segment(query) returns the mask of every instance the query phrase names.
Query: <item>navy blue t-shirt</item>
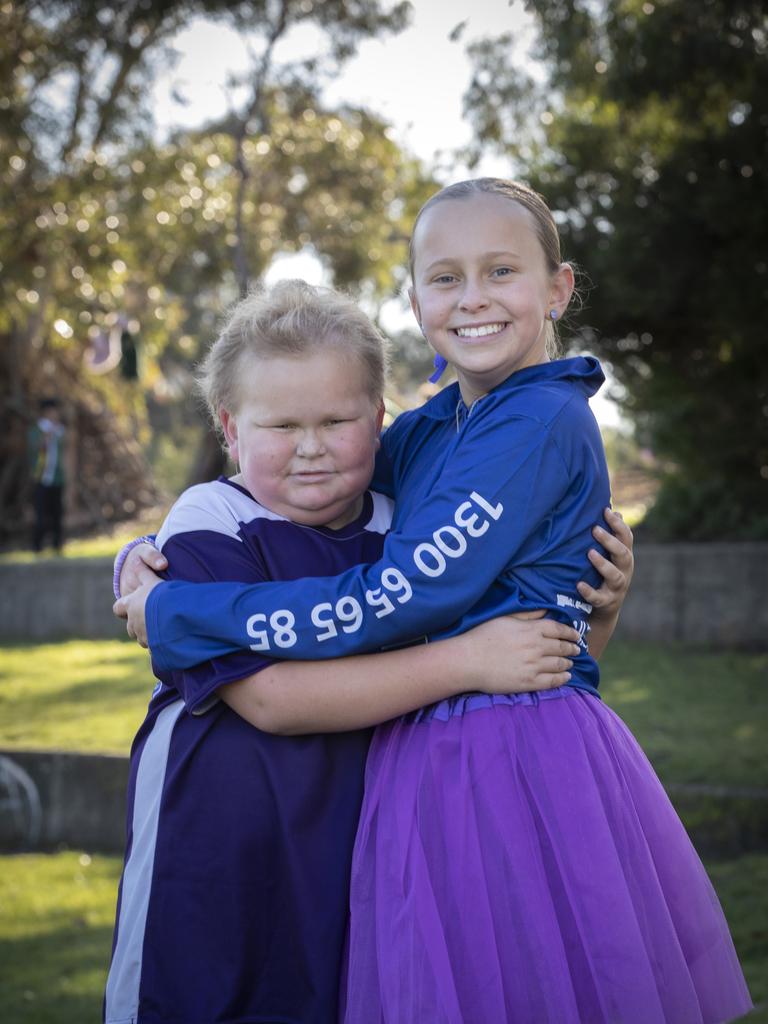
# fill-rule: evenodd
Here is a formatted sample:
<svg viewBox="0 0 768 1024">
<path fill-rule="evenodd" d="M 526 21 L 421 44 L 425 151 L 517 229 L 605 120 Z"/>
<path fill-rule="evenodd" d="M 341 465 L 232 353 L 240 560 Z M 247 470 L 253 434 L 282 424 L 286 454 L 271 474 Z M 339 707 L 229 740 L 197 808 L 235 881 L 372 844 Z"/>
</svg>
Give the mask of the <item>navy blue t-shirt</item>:
<svg viewBox="0 0 768 1024">
<path fill-rule="evenodd" d="M 216 698 L 216 689 L 270 665 L 269 655 L 248 651 L 222 655 L 188 670 L 159 672 L 159 682 L 132 748 L 128 797 L 128 841 L 105 1005 L 108 1024 L 194 1024 L 272 1022 L 296 1024 L 330 1024 L 336 1020 L 339 973 L 346 922 L 351 855 L 363 789 L 363 772 L 371 731 L 296 737 L 271 736 L 250 726 Z M 393 503 L 381 494 L 366 493 L 362 515 L 340 530 L 300 526 L 268 511 L 237 485 L 223 479 L 185 491 L 171 511 L 157 538 L 175 580 L 256 582 L 332 573 L 379 558 Z"/>
</svg>

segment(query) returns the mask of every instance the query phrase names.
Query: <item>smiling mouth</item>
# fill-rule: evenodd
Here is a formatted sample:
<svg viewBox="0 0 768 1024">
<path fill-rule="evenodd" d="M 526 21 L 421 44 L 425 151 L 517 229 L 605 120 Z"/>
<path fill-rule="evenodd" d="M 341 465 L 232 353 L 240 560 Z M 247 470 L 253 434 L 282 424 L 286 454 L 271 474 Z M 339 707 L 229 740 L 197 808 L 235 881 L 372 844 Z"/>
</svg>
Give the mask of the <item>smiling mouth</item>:
<svg viewBox="0 0 768 1024">
<path fill-rule="evenodd" d="M 461 338 L 480 338 L 490 336 L 501 332 L 508 325 L 505 321 L 496 323 L 473 326 L 459 327 L 454 329 L 454 333 Z"/>
</svg>

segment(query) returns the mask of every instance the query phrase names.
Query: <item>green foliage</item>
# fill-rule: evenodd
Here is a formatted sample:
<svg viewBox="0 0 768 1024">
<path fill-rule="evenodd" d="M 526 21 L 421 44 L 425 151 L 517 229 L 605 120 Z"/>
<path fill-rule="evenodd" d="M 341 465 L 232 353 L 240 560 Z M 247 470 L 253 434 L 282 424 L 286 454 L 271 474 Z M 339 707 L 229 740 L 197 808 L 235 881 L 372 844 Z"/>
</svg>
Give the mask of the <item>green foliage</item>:
<svg viewBox="0 0 768 1024">
<path fill-rule="evenodd" d="M 768 495 L 768 371 L 762 344 L 762 322 L 768 287 L 765 239 L 768 232 L 768 20 L 764 3 L 753 0 L 598 0 L 533 0 L 529 5 L 540 27 L 538 50 L 549 79 L 538 85 L 512 65 L 504 39 L 475 46 L 476 76 L 467 99 L 482 138 L 509 155 L 516 172 L 544 193 L 558 213 L 567 256 L 586 268 L 593 283 L 577 343 L 600 350 L 626 389 L 625 409 L 636 422 L 638 434 L 670 468 L 657 511 L 647 525 L 665 536 L 734 539 L 768 536 L 765 508 Z M 683 506 L 675 503 L 682 493 L 689 495 Z"/>
<path fill-rule="evenodd" d="M 0 349 L 0 406 L 17 418 L 0 439 L 0 457 L 7 466 L 0 480 L 0 521 L 20 522 L 26 479 L 22 437 L 37 396 L 60 393 L 68 405 L 108 413 L 70 437 L 79 454 L 87 444 L 115 451 L 115 466 L 77 475 L 78 519 L 121 518 L 157 499 L 156 491 L 126 480 L 124 493 L 104 498 L 92 477 L 119 477 L 126 460 L 113 439 L 124 441 L 140 476 L 148 476 L 141 449 L 149 447 L 161 470 L 169 466 L 168 449 L 152 445 L 151 430 L 169 427 L 176 449 L 205 436 L 191 400 L 191 365 L 214 336 L 221 311 L 261 277 L 276 255 L 313 249 L 337 282 L 374 308 L 400 287 L 407 225 L 431 186 L 429 175 L 391 140 L 388 124 L 362 108 L 325 109 L 316 97 L 321 85 L 367 36 L 399 31 L 409 18 L 410 4 L 362 0 L 352 2 L 173 0 L 158 5 L 136 0 L 119 5 L 72 0 L 48 3 L 7 3 L 0 41 Z M 222 120 L 158 141 L 151 117 L 151 87 L 155 71 L 172 62 L 175 33 L 196 16 L 227 21 L 248 37 L 255 58 L 243 82 L 251 92 L 247 102 Z M 325 58 L 291 64 L 274 62 L 274 44 L 303 22 L 313 22 L 328 38 Z M 127 374 L 126 342 L 138 349 L 136 374 Z M 109 358 L 98 363 L 93 353 L 109 339 Z M 167 486 L 180 490 L 174 464 Z M 179 414 L 163 414 L 173 404 Z"/>
</svg>

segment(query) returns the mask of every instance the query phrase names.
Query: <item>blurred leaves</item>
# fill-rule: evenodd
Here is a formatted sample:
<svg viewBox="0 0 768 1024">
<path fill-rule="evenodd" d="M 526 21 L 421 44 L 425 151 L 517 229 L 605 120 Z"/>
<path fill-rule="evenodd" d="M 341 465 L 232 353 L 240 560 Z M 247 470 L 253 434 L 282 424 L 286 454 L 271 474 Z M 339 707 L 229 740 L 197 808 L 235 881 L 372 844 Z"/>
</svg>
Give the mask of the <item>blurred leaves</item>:
<svg viewBox="0 0 768 1024">
<path fill-rule="evenodd" d="M 627 393 L 622 403 L 637 425 L 640 442 L 650 445 L 668 470 L 657 504 L 647 523 L 657 535 L 687 539 L 767 537 L 768 529 L 768 384 L 762 322 L 768 291 L 768 166 L 768 9 L 760 0 L 529 0 L 539 30 L 534 57 L 544 63 L 545 79 L 522 72 L 510 61 L 509 40 L 489 40 L 472 48 L 475 72 L 466 107 L 477 128 L 476 159 L 488 145 L 507 156 L 515 174 L 543 192 L 558 216 L 567 257 L 586 269 L 592 282 L 577 344 L 596 350 L 609 362 Z"/>
<path fill-rule="evenodd" d="M 411 5 L 367 0 L 316 3 L 311 0 L 265 0 L 232 4 L 210 0 L 136 0 L 118 5 L 81 0 L 0 1 L 0 339 L 8 353 L 0 399 L 5 410 L 26 416 L 36 394 L 63 387 L 62 371 L 113 412 L 127 435 L 147 441 L 146 403 L 168 403 L 189 397 L 189 368 L 213 335 L 221 310 L 261 277 L 276 256 L 307 249 L 316 253 L 336 283 L 367 300 L 372 311 L 401 286 L 408 224 L 433 183 L 417 161 L 397 148 L 387 124 L 368 111 L 352 107 L 326 108 L 317 97 L 320 83 L 368 36 L 399 30 L 406 24 Z M 253 60 L 249 101 L 220 120 L 160 140 L 152 122 L 152 76 L 174 60 L 173 39 L 181 27 L 200 15 L 228 22 L 247 35 Z M 115 331 L 126 331 L 138 349 L 139 385 L 133 387 L 114 373 L 89 374 L 83 361 Z M 272 48 L 294 25 L 310 20 L 324 33 L 323 60 L 276 63 Z M 10 473 L 0 481 L 0 508 L 23 488 Z"/>
</svg>

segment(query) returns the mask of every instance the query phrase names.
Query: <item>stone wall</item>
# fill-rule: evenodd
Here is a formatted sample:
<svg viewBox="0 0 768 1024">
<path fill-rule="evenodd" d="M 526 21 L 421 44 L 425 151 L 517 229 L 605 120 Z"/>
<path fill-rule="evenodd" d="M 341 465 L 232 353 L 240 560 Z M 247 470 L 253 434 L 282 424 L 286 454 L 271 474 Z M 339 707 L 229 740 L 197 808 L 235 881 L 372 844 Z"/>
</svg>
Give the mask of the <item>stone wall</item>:
<svg viewBox="0 0 768 1024">
<path fill-rule="evenodd" d="M 125 625 L 113 616 L 111 609 L 114 598 L 112 591 L 112 560 L 100 559 L 46 559 L 24 564 L 0 564 L 0 640 L 7 642 L 43 642 L 70 637 L 89 638 L 111 638 L 125 636 Z"/>
<path fill-rule="evenodd" d="M 716 648 L 768 649 L 768 544 L 636 545 L 636 575 L 623 612 L 618 634 L 628 639 Z M 66 846 L 106 852 L 123 851 L 127 758 L 59 752 L 0 750 L 0 850 L 51 849 Z M 24 565 L 0 564 L 0 640 L 7 642 L 41 642 L 67 637 L 106 638 L 125 636 L 124 625 L 111 615 L 111 561 L 107 559 L 47 560 Z M 768 799 L 765 794 L 691 792 L 691 787 L 669 788 L 687 826 L 703 849 L 763 848 L 768 831 Z"/>
<path fill-rule="evenodd" d="M 123 851 L 125 840 L 125 801 L 129 758 L 121 756 L 83 754 L 56 751 L 0 750 L 0 851 L 32 850 L 53 850 L 63 847 L 80 848 L 90 851 L 119 853 Z"/>
<path fill-rule="evenodd" d="M 618 636 L 652 642 L 679 643 L 708 648 L 768 649 L 768 543 L 715 543 L 711 544 L 637 544 L 635 578 L 624 607 Z M 0 564 L 0 642 L 44 641 L 66 637 L 104 638 L 125 636 L 124 625 L 112 616 L 111 563 L 108 559 L 50 560 L 20 565 Z"/>
<path fill-rule="evenodd" d="M 664 643 L 677 643 L 704 648 L 768 650 L 768 543 L 678 544 L 637 544 L 635 551 L 636 570 L 634 579 L 624 606 L 617 635 L 630 639 Z"/>
</svg>

